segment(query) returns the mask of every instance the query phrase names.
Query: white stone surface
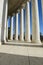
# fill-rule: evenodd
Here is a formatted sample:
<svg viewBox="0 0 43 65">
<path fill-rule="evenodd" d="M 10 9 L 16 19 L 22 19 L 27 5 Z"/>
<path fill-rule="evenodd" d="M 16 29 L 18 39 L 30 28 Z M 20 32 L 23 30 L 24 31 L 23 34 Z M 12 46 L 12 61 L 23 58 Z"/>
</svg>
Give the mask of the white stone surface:
<svg viewBox="0 0 43 65">
<path fill-rule="evenodd" d="M 25 40 L 29 42 L 30 42 L 30 4 L 28 3 L 31 3 L 27 1 L 26 8 L 26 29 L 25 33 L 26 31 L 25 36 Z"/>
<path fill-rule="evenodd" d="M 43 53 L 42 50 L 43 52 L 43 47 L 34 47 L 30 46 L 32 47 L 26 46 L 22 46 L 10 45 L 12 46 L 7 45 L 4 45 L 0 46 L 0 53 L 5 53 L 18 55 L 28 56 L 39 57 L 43 57 Z M 3 50 L 4 50 L 4 51 L 3 52 Z"/>
<path fill-rule="evenodd" d="M 21 8 L 21 16 L 20 27 L 20 40 L 23 41 L 24 41 L 24 15 L 23 8 Z"/>
<path fill-rule="evenodd" d="M 32 42 L 40 42 L 40 32 L 39 21 L 39 17 L 38 4 L 38 0 L 33 0 L 31 1 L 32 3 Z"/>
<path fill-rule="evenodd" d="M 16 13 L 16 33 L 15 37 L 16 35 L 15 40 L 18 40 L 18 13 Z"/>
</svg>

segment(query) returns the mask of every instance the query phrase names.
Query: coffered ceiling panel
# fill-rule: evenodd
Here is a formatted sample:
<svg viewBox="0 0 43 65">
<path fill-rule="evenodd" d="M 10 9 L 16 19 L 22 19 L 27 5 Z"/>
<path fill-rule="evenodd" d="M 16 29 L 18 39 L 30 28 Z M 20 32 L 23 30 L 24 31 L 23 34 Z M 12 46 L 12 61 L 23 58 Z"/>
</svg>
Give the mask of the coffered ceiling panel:
<svg viewBox="0 0 43 65">
<path fill-rule="evenodd" d="M 28 0 L 8 0 L 8 15 L 10 15 L 15 12 L 16 12 L 17 9 L 20 8 L 22 3 Z"/>
</svg>

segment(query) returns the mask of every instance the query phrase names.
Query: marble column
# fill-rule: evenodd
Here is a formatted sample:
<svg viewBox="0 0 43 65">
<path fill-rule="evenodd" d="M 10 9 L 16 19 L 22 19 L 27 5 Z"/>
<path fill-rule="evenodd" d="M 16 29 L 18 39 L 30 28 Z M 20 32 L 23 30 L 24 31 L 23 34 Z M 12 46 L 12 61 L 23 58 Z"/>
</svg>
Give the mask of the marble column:
<svg viewBox="0 0 43 65">
<path fill-rule="evenodd" d="M 5 17 L 3 17 L 4 11 L 3 7 L 4 8 L 3 4 L 4 6 L 4 0 L 1 0 L 0 3 L 0 46 L 2 42 L 2 37 L 1 39 L 2 33 L 1 34 L 2 29 L 2 25 L 3 19 L 1 19 Z"/>
<path fill-rule="evenodd" d="M 8 42 L 8 22 L 7 20 L 6 31 L 6 39 Z"/>
<path fill-rule="evenodd" d="M 39 17 L 38 4 L 38 0 L 32 0 L 32 42 L 34 42 L 38 43 L 36 42 L 40 43 L 40 32 L 39 21 Z"/>
<path fill-rule="evenodd" d="M 10 40 L 13 40 L 13 15 L 11 18 L 11 23 L 10 34 Z"/>
<path fill-rule="evenodd" d="M 6 0 L 6 9 L 5 16 L 5 20 L 4 31 L 4 42 L 8 41 L 7 40 L 7 36 L 6 38 L 7 32 L 6 34 L 7 24 L 8 26 L 7 20 L 8 8 L 8 0 Z"/>
<path fill-rule="evenodd" d="M 27 1 L 26 6 L 26 25 L 25 36 L 25 40 L 28 42 L 30 42 L 30 4 L 28 3 L 31 3 Z"/>
<path fill-rule="evenodd" d="M 16 40 L 16 14 L 15 13 L 13 14 L 14 18 L 14 40 Z"/>
<path fill-rule="evenodd" d="M 24 41 L 24 11 L 22 7 L 21 9 L 21 15 L 20 26 L 20 40 L 23 41 Z"/>
<path fill-rule="evenodd" d="M 0 3 L 0 26 L 1 24 L 0 29 L 0 41 L 3 43 L 7 42 L 6 41 L 6 26 L 7 18 L 7 14 L 8 10 L 7 12 L 8 6 L 8 0 L 1 0 Z"/>
<path fill-rule="evenodd" d="M 16 33 L 15 40 L 18 40 L 18 11 L 16 14 Z"/>
</svg>

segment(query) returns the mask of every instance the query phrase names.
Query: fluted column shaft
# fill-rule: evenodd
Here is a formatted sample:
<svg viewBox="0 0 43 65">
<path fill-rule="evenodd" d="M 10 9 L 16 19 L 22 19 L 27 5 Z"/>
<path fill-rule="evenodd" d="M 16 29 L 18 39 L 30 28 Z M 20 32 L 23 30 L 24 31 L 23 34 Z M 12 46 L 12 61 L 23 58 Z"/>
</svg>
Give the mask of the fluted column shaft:
<svg viewBox="0 0 43 65">
<path fill-rule="evenodd" d="M 15 40 L 18 40 L 18 11 L 16 14 L 16 35 Z"/>
<path fill-rule="evenodd" d="M 0 19 L 1 23 L 0 21 L 1 27 L 1 31 L 0 29 L 1 36 L 0 37 L 2 38 L 0 38 L 2 42 L 2 43 L 6 42 L 6 28 L 7 18 L 8 6 L 8 0 L 1 0 L 0 3 Z"/>
<path fill-rule="evenodd" d="M 10 39 L 13 40 L 13 15 L 11 19 L 11 24 L 10 35 Z"/>
<path fill-rule="evenodd" d="M 24 39 L 24 12 L 22 11 L 24 11 L 22 7 L 21 9 L 21 16 L 20 27 L 20 40 L 23 41 Z"/>
<path fill-rule="evenodd" d="M 2 17 L 3 19 L 4 8 L 3 10 L 4 0 L 1 0 L 0 3 L 0 46 L 2 42 L 2 37 L 1 39 L 2 33 L 1 34 L 2 29 L 2 24 L 3 20 Z"/>
<path fill-rule="evenodd" d="M 26 7 L 26 28 L 25 39 L 26 41 L 30 42 L 30 6 L 28 1 L 27 0 Z"/>
<path fill-rule="evenodd" d="M 38 0 L 32 0 L 32 41 L 35 42 L 40 42 L 40 32 L 39 21 L 39 17 L 38 4 Z"/>
</svg>

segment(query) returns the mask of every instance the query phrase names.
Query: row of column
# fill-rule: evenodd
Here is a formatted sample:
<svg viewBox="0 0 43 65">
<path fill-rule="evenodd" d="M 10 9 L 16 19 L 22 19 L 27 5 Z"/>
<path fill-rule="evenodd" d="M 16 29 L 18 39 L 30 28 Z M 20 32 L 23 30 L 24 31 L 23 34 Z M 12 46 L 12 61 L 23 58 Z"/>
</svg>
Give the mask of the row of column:
<svg viewBox="0 0 43 65">
<path fill-rule="evenodd" d="M 38 0 L 33 0 L 31 1 L 32 3 L 32 42 L 40 42 L 40 35 L 39 22 L 39 18 L 38 5 Z M 3 42 L 6 42 L 6 36 L 8 33 L 6 31 L 7 27 L 6 29 L 7 25 L 6 26 L 7 22 L 7 18 L 8 6 L 8 0 L 1 0 L 0 3 L 0 45 L 2 41 Z M 25 33 L 26 31 L 25 36 L 25 40 L 29 42 L 30 42 L 30 9 L 29 2 L 27 0 L 26 7 L 26 29 Z M 24 19 L 24 14 L 23 16 L 24 12 L 23 14 L 23 8 L 21 8 L 21 20 L 20 33 L 20 40 L 22 40 L 23 42 L 24 38 L 24 32 L 23 34 L 24 28 L 23 30 L 24 24 L 23 25 Z M 18 13 L 16 13 L 16 40 L 18 40 Z M 42 2 L 42 13 L 43 11 L 43 0 L 41 0 Z M 11 24 L 11 29 L 14 29 L 12 27 L 13 23 L 12 25 L 13 19 L 12 17 L 12 23 L 11 21 L 12 26 Z M 11 40 L 12 38 L 12 30 L 11 32 Z"/>
<path fill-rule="evenodd" d="M 29 2 L 27 2 L 26 5 L 26 29 L 25 33 L 26 31 L 25 36 L 25 40 L 29 42 L 30 42 L 30 9 Z M 23 5 L 20 11 L 20 15 L 21 13 L 20 18 L 20 40 L 23 41 L 24 41 L 24 8 Z M 18 40 L 18 11 L 16 14 L 16 29 L 15 40 Z M 10 37 L 12 41 L 13 39 L 13 31 L 12 33 L 13 27 L 13 16 L 11 19 L 11 32 L 10 36 L 12 37 Z"/>
<path fill-rule="evenodd" d="M 38 4 L 38 0 L 32 0 L 32 42 L 40 42 L 40 30 L 39 21 L 39 17 Z M 26 25 L 25 38 L 26 41 L 31 42 L 30 37 L 30 2 L 27 1 L 26 6 Z M 21 9 L 21 15 L 20 28 L 20 40 L 23 41 L 24 41 L 24 17 L 23 6 Z M 16 38 L 14 39 L 18 40 L 18 11 L 16 14 Z M 12 38 L 12 33 L 11 36 Z M 13 22 L 12 21 L 12 23 L 13 23 Z M 11 25 L 12 25 L 12 24 L 11 23 Z"/>
</svg>

